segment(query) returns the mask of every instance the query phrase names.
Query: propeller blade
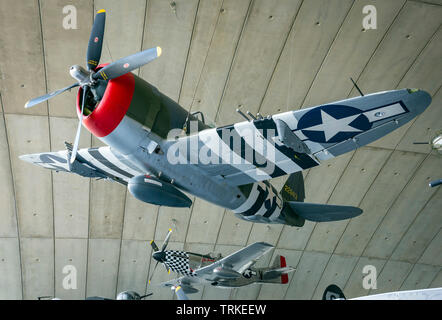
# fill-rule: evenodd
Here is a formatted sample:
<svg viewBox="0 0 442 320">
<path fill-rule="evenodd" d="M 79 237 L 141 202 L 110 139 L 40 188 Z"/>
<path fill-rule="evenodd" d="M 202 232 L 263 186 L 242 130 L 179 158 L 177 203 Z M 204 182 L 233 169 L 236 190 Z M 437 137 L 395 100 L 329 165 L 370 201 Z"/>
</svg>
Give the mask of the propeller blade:
<svg viewBox="0 0 442 320">
<path fill-rule="evenodd" d="M 91 77 L 96 80 L 107 80 L 116 78 L 134 70 L 146 64 L 160 56 L 162 51 L 160 47 L 156 47 L 120 59 L 108 65 L 101 69 Z"/>
<path fill-rule="evenodd" d="M 98 11 L 95 17 L 94 23 L 92 29 L 88 45 L 87 53 L 86 57 L 87 61 L 88 70 L 94 70 L 98 65 L 100 60 L 102 49 L 103 40 L 105 27 L 105 23 L 106 13 L 104 9 Z"/>
<path fill-rule="evenodd" d="M 36 98 L 30 100 L 25 104 L 25 108 L 29 108 L 34 106 L 38 104 L 48 100 L 62 93 L 75 87 L 79 86 L 78 82 L 74 84 L 59 90 L 52 92 Z"/>
<path fill-rule="evenodd" d="M 189 300 L 189 299 L 185 293 L 181 286 L 177 286 L 175 289 L 175 293 L 176 293 L 178 301 L 179 300 Z"/>
<path fill-rule="evenodd" d="M 83 90 L 82 104 L 80 118 L 74 143 L 72 153 L 71 152 L 70 164 L 72 164 L 75 162 L 80 136 L 82 126 L 83 116 L 84 107 L 86 98 L 86 94 L 88 87 L 84 85 Z"/>
<path fill-rule="evenodd" d="M 166 248 L 168 244 L 172 231 L 172 229 L 169 229 L 169 230 L 168 234 L 167 234 L 165 239 L 163 243 L 161 251 L 164 251 Z"/>
<path fill-rule="evenodd" d="M 156 269 L 159 263 L 159 261 L 157 261 L 157 263 L 155 265 L 150 277 L 149 278 L 148 283 L 150 284 L 153 277 Z"/>
<path fill-rule="evenodd" d="M 154 241 L 153 239 L 150 243 L 152 248 L 154 252 L 159 251 L 159 249 L 155 242 Z"/>
</svg>

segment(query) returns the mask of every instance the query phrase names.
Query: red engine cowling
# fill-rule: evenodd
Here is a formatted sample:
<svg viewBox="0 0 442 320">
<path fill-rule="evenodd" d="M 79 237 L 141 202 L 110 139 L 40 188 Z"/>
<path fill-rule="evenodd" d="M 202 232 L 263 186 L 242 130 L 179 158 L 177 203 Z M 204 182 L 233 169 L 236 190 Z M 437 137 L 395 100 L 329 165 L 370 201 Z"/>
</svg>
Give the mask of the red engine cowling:
<svg viewBox="0 0 442 320">
<path fill-rule="evenodd" d="M 134 92 L 135 86 L 135 82 L 133 74 L 129 72 L 115 79 L 109 80 L 104 94 L 101 100 L 90 115 L 84 116 L 83 121 L 84 126 L 93 134 L 97 137 L 101 138 L 106 136 L 114 130 L 122 120 L 130 106 Z M 81 111 L 82 87 L 78 91 L 76 103 L 78 117 L 80 117 Z M 107 65 L 108 64 L 102 64 L 97 67 L 97 70 Z"/>
</svg>

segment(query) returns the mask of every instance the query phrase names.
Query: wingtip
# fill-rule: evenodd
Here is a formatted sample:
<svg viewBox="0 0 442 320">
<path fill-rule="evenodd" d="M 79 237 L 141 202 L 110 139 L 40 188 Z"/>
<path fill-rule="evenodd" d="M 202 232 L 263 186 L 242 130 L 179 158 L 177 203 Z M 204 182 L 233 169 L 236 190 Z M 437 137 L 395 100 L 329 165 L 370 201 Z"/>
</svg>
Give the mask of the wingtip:
<svg viewBox="0 0 442 320">
<path fill-rule="evenodd" d="M 105 12 L 104 13 L 107 11 L 104 9 L 100 9 L 102 10 L 97 11 L 97 14 Z"/>
<path fill-rule="evenodd" d="M 157 57 L 161 56 L 162 52 L 162 51 L 161 47 L 158 46 L 156 47 L 157 51 Z"/>
</svg>

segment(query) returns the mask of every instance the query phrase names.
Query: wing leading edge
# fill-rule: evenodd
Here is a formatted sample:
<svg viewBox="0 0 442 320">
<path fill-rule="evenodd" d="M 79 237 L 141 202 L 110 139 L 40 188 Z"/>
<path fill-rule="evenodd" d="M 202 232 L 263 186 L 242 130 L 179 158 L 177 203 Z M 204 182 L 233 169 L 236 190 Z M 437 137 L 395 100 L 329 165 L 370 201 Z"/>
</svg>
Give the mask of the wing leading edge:
<svg viewBox="0 0 442 320">
<path fill-rule="evenodd" d="M 271 250 L 273 246 L 267 243 L 263 242 L 256 242 L 217 261 L 212 264 L 205 267 L 199 269 L 195 271 L 195 275 L 200 276 L 209 275 L 213 273 L 214 269 L 221 266 L 226 266 L 239 273 L 241 273 L 257 260 Z"/>
<path fill-rule="evenodd" d="M 108 178 L 121 183 L 126 184 L 132 176 L 145 174 L 133 165 L 121 155 L 107 147 L 80 149 L 77 154 L 76 160 L 69 169 L 67 158 L 69 157 L 68 150 L 54 152 L 38 153 L 19 156 L 21 160 L 53 170 L 64 172 L 72 172 L 85 177 L 96 178 Z"/>
<path fill-rule="evenodd" d="M 176 141 L 170 141 L 170 147 L 179 150 L 181 165 L 198 165 L 207 176 L 224 181 L 234 186 L 262 181 L 314 167 L 323 161 L 351 151 L 375 141 L 408 122 L 426 109 L 431 104 L 431 96 L 425 91 L 413 89 L 403 89 L 376 93 L 299 110 L 287 112 L 252 121 L 246 121 L 223 127 L 204 130 L 196 134 L 181 138 Z"/>
</svg>

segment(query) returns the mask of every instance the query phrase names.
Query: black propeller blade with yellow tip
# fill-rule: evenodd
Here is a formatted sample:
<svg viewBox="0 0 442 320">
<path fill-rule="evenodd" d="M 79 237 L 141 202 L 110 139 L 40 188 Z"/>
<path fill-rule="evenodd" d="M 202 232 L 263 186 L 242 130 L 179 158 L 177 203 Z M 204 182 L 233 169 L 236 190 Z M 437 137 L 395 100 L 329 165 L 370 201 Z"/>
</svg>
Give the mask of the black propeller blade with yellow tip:
<svg viewBox="0 0 442 320">
<path fill-rule="evenodd" d="M 92 75 L 92 78 L 96 80 L 106 80 L 113 79 L 119 77 L 140 67 L 146 64 L 155 59 L 161 55 L 162 51 L 160 47 L 151 48 L 126 57 L 120 59 L 104 67 L 97 72 Z"/>
<path fill-rule="evenodd" d="M 169 229 L 168 234 L 167 234 L 165 239 L 163 243 L 163 245 L 161 251 L 163 252 L 166 248 L 168 244 L 170 237 L 172 233 L 172 229 Z"/>
<path fill-rule="evenodd" d="M 86 60 L 88 68 L 88 70 L 94 70 L 98 66 L 101 56 L 105 25 L 106 15 L 106 11 L 103 9 L 97 12 L 91 32 L 87 50 Z"/>
<path fill-rule="evenodd" d="M 159 249 L 155 242 L 154 241 L 153 239 L 150 243 L 152 248 L 154 252 L 159 251 Z"/>
<path fill-rule="evenodd" d="M 132 71 L 146 64 L 160 56 L 162 51 L 160 47 L 151 48 L 143 51 L 120 59 L 98 70 L 96 70 L 101 58 L 102 48 L 105 28 L 106 12 L 103 8 L 97 12 L 89 39 L 86 57 L 87 70 L 78 65 L 71 66 L 69 71 L 71 75 L 77 82 L 67 87 L 41 96 L 30 100 L 26 103 L 25 108 L 29 108 L 48 100 L 79 85 L 83 91 L 82 108 L 82 113 L 86 103 L 86 98 L 88 91 L 92 92 L 94 105 L 101 100 L 102 95 L 97 94 L 98 89 L 104 92 L 107 85 L 107 81 L 116 78 Z M 74 144 L 70 159 L 68 159 L 70 166 L 75 161 L 82 125 L 82 114 L 80 114 L 80 119 Z"/>
<path fill-rule="evenodd" d="M 169 229 L 168 234 L 167 234 L 160 251 L 158 247 L 154 241 L 153 239 L 150 243 L 153 251 L 152 256 L 156 261 L 157 261 L 150 276 L 148 280 L 149 285 L 154 275 L 156 269 L 159 263 L 164 263 L 166 258 L 165 249 L 166 249 L 169 242 L 170 237 L 172 233 L 172 229 Z M 165 265 L 167 272 L 170 273 L 170 268 L 166 265 Z"/>
<path fill-rule="evenodd" d="M 176 285 L 178 286 L 172 287 L 172 290 L 174 290 L 178 300 L 189 300 L 188 296 L 185 293 L 183 289 L 180 285 Z"/>
</svg>

